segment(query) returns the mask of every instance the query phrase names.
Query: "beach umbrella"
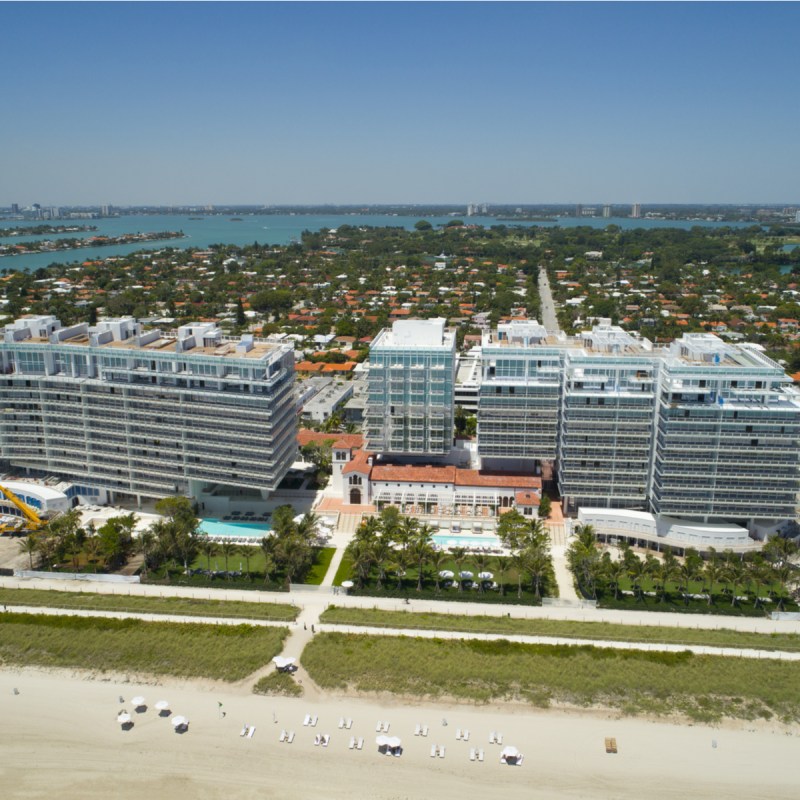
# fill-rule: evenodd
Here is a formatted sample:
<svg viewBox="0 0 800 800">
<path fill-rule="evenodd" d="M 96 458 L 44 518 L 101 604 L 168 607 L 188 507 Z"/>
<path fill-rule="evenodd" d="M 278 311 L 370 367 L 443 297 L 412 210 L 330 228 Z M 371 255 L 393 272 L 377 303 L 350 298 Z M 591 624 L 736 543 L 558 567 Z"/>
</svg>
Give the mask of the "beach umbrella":
<svg viewBox="0 0 800 800">
<path fill-rule="evenodd" d="M 146 701 L 144 697 L 140 696 L 137 696 L 131 699 L 131 703 L 134 708 L 138 708 L 146 706 Z"/>
<path fill-rule="evenodd" d="M 350 580 L 346 580 L 341 582 L 341 585 L 343 588 L 350 589 L 354 587 L 354 582 Z"/>
<path fill-rule="evenodd" d="M 386 745 L 391 748 L 396 748 L 401 746 L 401 739 L 398 737 L 387 737 Z"/>
<path fill-rule="evenodd" d="M 492 580 L 494 576 L 492 572 L 485 571 L 478 574 L 478 578 L 482 580 Z"/>
<path fill-rule="evenodd" d="M 471 571 L 465 570 L 459 573 L 460 578 L 463 579 L 471 579 L 473 578 L 473 574 Z"/>
<path fill-rule="evenodd" d="M 167 711 L 170 709 L 170 705 L 169 701 L 165 700 L 160 700 L 155 703 L 155 708 L 160 712 Z"/>
<path fill-rule="evenodd" d="M 396 737 L 389 737 L 383 734 L 376 737 L 376 744 L 380 747 L 389 746 L 390 741 Z"/>
<path fill-rule="evenodd" d="M 287 657 L 277 656 L 272 659 L 278 669 L 281 670 L 285 669 L 295 663 L 296 659 L 293 657 Z"/>
<path fill-rule="evenodd" d="M 454 576 L 454 572 L 450 570 L 443 570 L 439 572 L 439 576 L 444 579 L 452 579 Z"/>
<path fill-rule="evenodd" d="M 124 711 L 119 713 L 117 717 L 117 721 L 122 725 L 126 725 L 132 721 L 131 715 L 127 712 Z"/>
<path fill-rule="evenodd" d="M 171 719 L 173 727 L 177 730 L 183 727 L 188 727 L 189 723 L 188 717 L 181 716 L 176 716 Z"/>
</svg>

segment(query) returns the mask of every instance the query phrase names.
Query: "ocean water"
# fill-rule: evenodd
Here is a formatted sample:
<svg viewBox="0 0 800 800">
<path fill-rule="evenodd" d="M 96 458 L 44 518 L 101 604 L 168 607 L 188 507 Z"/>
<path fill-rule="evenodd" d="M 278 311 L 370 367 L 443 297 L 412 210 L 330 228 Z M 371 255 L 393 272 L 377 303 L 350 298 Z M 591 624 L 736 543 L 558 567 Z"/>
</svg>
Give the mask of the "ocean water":
<svg viewBox="0 0 800 800">
<path fill-rule="evenodd" d="M 93 220 L 53 220 L 52 224 L 84 224 L 96 226 L 98 230 L 93 232 L 0 238 L 1 243 L 18 243 L 43 239 L 84 238 L 95 235 L 117 236 L 129 233 L 172 231 L 182 231 L 187 238 L 173 240 L 102 247 L 86 247 L 73 250 L 16 256 L 0 257 L 0 269 L 7 268 L 30 271 L 56 263 L 73 263 L 129 254 L 143 249 L 156 250 L 165 247 L 207 247 L 213 244 L 230 244 L 241 246 L 253 243 L 283 245 L 299 240 L 303 230 L 337 229 L 340 225 L 395 226 L 410 230 L 419 219 L 424 218 L 436 227 L 453 219 L 449 216 L 431 216 L 427 217 L 384 215 L 286 215 L 242 215 L 237 222 L 230 216 L 211 215 L 193 219 L 188 215 L 135 215 Z M 489 227 L 498 223 L 509 226 L 574 227 L 579 225 L 601 228 L 613 223 L 624 229 L 645 228 L 665 228 L 718 227 L 720 223 L 690 220 L 678 221 L 620 218 L 585 218 L 563 217 L 551 222 L 516 222 L 502 221 L 490 216 L 462 217 L 465 222 Z M 39 221 L 21 222 L 0 219 L 0 228 L 15 226 L 30 227 L 44 223 Z M 724 223 L 732 227 L 748 227 L 753 223 Z"/>
</svg>

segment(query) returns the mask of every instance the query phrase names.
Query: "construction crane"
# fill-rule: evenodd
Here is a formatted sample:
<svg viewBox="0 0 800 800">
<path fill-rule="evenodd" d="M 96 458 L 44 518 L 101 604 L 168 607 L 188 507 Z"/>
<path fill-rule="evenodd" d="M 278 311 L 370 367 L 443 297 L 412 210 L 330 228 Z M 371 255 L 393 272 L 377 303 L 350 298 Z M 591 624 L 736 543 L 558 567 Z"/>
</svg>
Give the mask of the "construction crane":
<svg viewBox="0 0 800 800">
<path fill-rule="evenodd" d="M 25 503 L 13 492 L 4 486 L 0 485 L 0 492 L 11 504 L 17 508 L 26 522 L 22 526 L 18 526 L 6 524 L 0 524 L 0 534 L 7 533 L 11 533 L 30 532 L 38 530 L 46 524 L 45 520 L 42 520 L 35 510 Z"/>
</svg>

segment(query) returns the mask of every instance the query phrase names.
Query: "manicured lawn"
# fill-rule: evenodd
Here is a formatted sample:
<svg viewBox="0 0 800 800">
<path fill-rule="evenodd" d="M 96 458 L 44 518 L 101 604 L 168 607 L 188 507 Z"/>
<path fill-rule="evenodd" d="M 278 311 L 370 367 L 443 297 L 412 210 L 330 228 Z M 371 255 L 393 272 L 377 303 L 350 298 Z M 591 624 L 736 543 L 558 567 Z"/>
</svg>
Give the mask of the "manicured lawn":
<svg viewBox="0 0 800 800">
<path fill-rule="evenodd" d="M 694 720 L 713 721 L 725 716 L 746 719 L 778 717 L 784 721 L 800 722 L 800 687 L 796 664 L 777 660 L 726 657 L 575 646 L 522 645 L 505 641 L 467 641 L 321 633 L 308 642 L 301 659 L 313 680 L 324 689 L 353 689 L 364 692 L 390 692 L 404 696 L 446 698 L 477 702 L 517 700 L 545 707 L 556 701 L 583 706 L 598 704 L 629 714 L 667 714 L 678 712 Z"/>
<path fill-rule="evenodd" d="M 229 618 L 238 618 L 279 621 L 293 621 L 299 613 L 297 608 L 288 604 L 263 603 L 172 597 L 125 596 L 50 590 L 0 588 L 0 603 L 4 604 L 76 609 L 81 610 L 96 610 Z"/>
<path fill-rule="evenodd" d="M 319 621 L 330 624 L 355 625 L 407 629 L 454 631 L 508 635 L 550 636 L 555 637 L 639 643 L 653 643 L 762 649 L 767 650 L 800 651 L 800 634 L 760 634 L 723 629 L 712 630 L 672 627 L 630 625 L 609 623 L 543 619 L 513 619 L 508 617 L 478 616 L 465 616 L 409 611 L 388 611 L 377 609 L 346 608 L 331 606 L 323 612 Z"/>
<path fill-rule="evenodd" d="M 334 555 L 336 548 L 332 547 L 320 548 L 317 552 L 316 560 L 305 577 L 303 583 L 311 585 L 320 585 L 324 579 Z"/>
<path fill-rule="evenodd" d="M 511 568 L 506 569 L 502 577 L 497 569 L 497 557 L 492 557 L 486 569 L 494 574 L 494 581 L 500 583 L 501 576 L 503 591 L 487 589 L 480 592 L 476 587 L 469 588 L 464 583 L 460 592 L 458 588 L 459 581 L 454 579 L 447 588 L 448 581 L 439 578 L 440 590 L 436 590 L 435 574 L 432 567 L 423 568 L 423 589 L 417 592 L 418 570 L 417 566 L 409 566 L 401 582 L 391 570 L 378 588 L 378 572 L 374 568 L 363 587 L 351 589 L 349 593 L 361 596 L 412 598 L 431 600 L 456 600 L 462 602 L 472 602 L 539 605 L 541 601 L 532 590 L 530 581 L 526 576 L 523 580 L 521 596 L 518 595 L 517 571 Z M 461 570 L 472 571 L 476 576 L 479 570 L 471 558 L 467 557 L 459 566 L 450 558 L 437 568 L 441 571 L 450 571 L 457 575 Z M 334 578 L 334 585 L 339 586 L 345 580 L 351 580 L 357 583 L 350 558 L 345 554 Z M 544 581 L 541 590 L 543 596 L 557 596 L 557 582 L 553 579 Z"/>
<path fill-rule="evenodd" d="M 76 668 L 102 672 L 111 671 L 234 681 L 241 680 L 266 664 L 281 650 L 289 628 L 153 622 L 84 617 L 6 613 L 0 628 L 0 662 L 4 665 Z"/>
</svg>

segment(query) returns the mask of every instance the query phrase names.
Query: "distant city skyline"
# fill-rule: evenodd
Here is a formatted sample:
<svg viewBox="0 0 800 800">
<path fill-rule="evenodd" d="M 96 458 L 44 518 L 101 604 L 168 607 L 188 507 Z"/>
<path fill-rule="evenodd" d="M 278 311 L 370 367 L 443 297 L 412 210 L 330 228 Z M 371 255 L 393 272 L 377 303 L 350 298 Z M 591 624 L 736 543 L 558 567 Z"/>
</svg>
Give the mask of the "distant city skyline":
<svg viewBox="0 0 800 800">
<path fill-rule="evenodd" d="M 792 3 L 440 3 L 259 3 L 55 4 L 1 3 L 0 18 L 4 46 L 3 125 L 0 131 L 0 206 L 139 205 L 501 204 L 646 205 L 653 204 L 797 204 L 800 198 L 799 109 L 795 101 L 800 4 Z"/>
</svg>

